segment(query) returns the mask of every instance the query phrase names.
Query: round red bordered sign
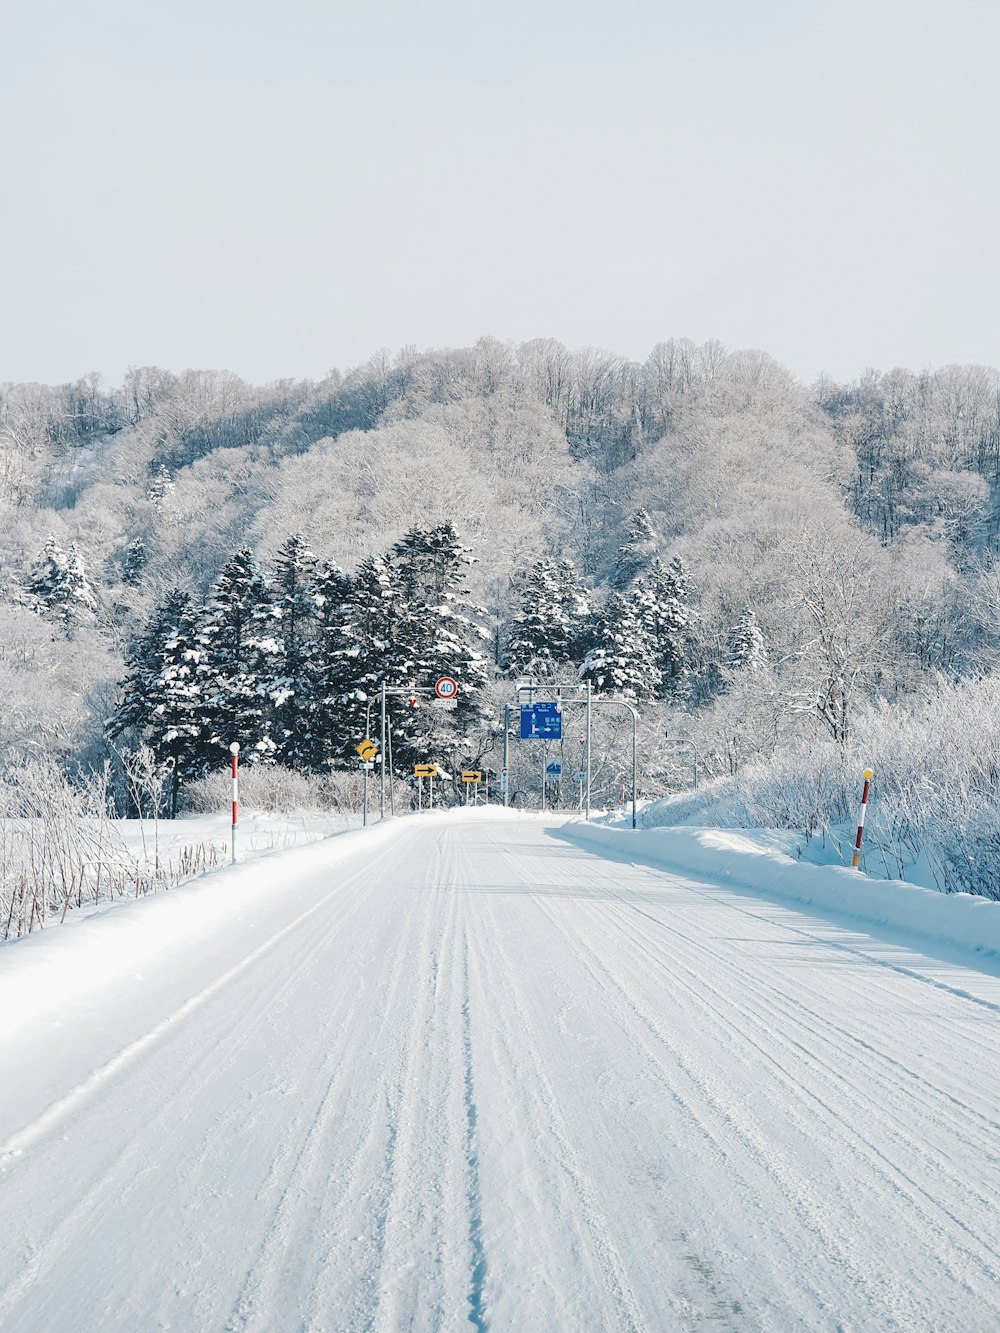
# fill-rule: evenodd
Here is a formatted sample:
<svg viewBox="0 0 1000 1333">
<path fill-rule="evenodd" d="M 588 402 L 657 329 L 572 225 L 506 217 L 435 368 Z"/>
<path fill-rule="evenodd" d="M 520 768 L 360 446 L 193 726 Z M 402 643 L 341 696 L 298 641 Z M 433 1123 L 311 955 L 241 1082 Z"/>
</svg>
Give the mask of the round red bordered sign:
<svg viewBox="0 0 1000 1333">
<path fill-rule="evenodd" d="M 455 698 L 457 694 L 458 686 L 457 681 L 453 678 L 449 676 L 443 676 L 435 683 L 435 692 L 438 697 L 442 699 L 449 700 Z"/>
</svg>

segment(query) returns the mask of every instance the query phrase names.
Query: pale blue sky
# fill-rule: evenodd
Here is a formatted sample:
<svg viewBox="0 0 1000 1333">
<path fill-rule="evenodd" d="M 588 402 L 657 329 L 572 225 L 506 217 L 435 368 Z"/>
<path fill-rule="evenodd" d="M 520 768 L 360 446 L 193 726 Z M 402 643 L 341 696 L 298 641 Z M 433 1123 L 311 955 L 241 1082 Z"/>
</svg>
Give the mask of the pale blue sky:
<svg viewBox="0 0 1000 1333">
<path fill-rule="evenodd" d="M 821 371 L 852 379 L 867 365 L 920 367 L 955 361 L 1000 365 L 1000 267 L 997 262 L 1000 5 L 993 0 L 743 0 L 496 3 L 182 0 L 154 7 L 139 0 L 8 0 L 1 13 L 0 379 L 62 381 L 96 369 L 115 383 L 129 363 L 228 368 L 252 380 L 315 375 L 364 360 L 379 347 L 465 345 L 480 335 L 600 345 L 637 359 L 670 335 L 764 348 L 808 381 Z"/>
</svg>

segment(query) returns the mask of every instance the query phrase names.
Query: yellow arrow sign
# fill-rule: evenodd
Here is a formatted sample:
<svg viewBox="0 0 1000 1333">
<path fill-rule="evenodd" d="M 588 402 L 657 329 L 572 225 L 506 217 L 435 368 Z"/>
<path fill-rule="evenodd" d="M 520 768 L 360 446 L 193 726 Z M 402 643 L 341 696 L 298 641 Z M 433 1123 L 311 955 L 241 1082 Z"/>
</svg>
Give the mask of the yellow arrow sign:
<svg viewBox="0 0 1000 1333">
<path fill-rule="evenodd" d="M 434 778 L 437 774 L 437 764 L 419 764 L 414 766 L 414 775 L 419 778 Z"/>
<path fill-rule="evenodd" d="M 370 739 L 366 738 L 355 747 L 357 752 L 364 762 L 369 762 L 373 761 L 378 752 L 378 748 Z"/>
<path fill-rule="evenodd" d="M 481 771 L 464 771 L 461 775 L 461 781 L 468 783 L 478 783 L 482 781 L 482 775 Z"/>
</svg>

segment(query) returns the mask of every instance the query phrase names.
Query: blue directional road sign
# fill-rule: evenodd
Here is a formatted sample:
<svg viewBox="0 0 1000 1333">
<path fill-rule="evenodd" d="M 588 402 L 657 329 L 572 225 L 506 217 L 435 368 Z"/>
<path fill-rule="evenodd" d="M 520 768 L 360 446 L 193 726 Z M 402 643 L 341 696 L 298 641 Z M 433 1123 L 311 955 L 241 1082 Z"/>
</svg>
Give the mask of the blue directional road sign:
<svg viewBox="0 0 1000 1333">
<path fill-rule="evenodd" d="M 528 705 L 522 705 L 520 709 L 520 739 L 560 739 L 562 735 L 562 716 L 557 702 L 538 702 Z"/>
</svg>

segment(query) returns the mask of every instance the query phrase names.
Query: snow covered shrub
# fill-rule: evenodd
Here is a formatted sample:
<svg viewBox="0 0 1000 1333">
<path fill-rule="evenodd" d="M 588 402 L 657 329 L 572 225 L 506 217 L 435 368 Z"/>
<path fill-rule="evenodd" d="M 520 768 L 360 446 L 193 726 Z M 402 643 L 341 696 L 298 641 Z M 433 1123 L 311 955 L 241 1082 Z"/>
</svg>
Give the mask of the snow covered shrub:
<svg viewBox="0 0 1000 1333">
<path fill-rule="evenodd" d="M 240 768 L 240 802 L 250 810 L 268 813 L 286 813 L 303 810 L 355 810 L 360 808 L 362 783 L 360 773 L 335 772 L 321 775 L 279 765 L 247 765 Z M 187 809 L 196 813 L 210 813 L 228 809 L 230 800 L 230 779 L 228 766 L 220 769 L 186 786 L 184 798 Z M 377 774 L 371 774 L 370 798 L 377 795 Z"/>
<path fill-rule="evenodd" d="M 724 825 L 793 828 L 809 837 L 823 830 L 853 834 L 864 768 L 872 768 L 876 773 L 864 840 L 870 865 L 877 856 L 886 874 L 905 878 L 911 867 L 923 863 L 941 891 L 973 893 L 1000 900 L 1000 677 L 993 676 L 964 684 L 931 679 L 922 697 L 897 704 L 881 700 L 858 711 L 853 737 L 841 746 L 824 737 L 787 741 L 769 757 L 748 762 L 731 782 L 719 782 L 706 796 L 705 819 Z"/>
</svg>

